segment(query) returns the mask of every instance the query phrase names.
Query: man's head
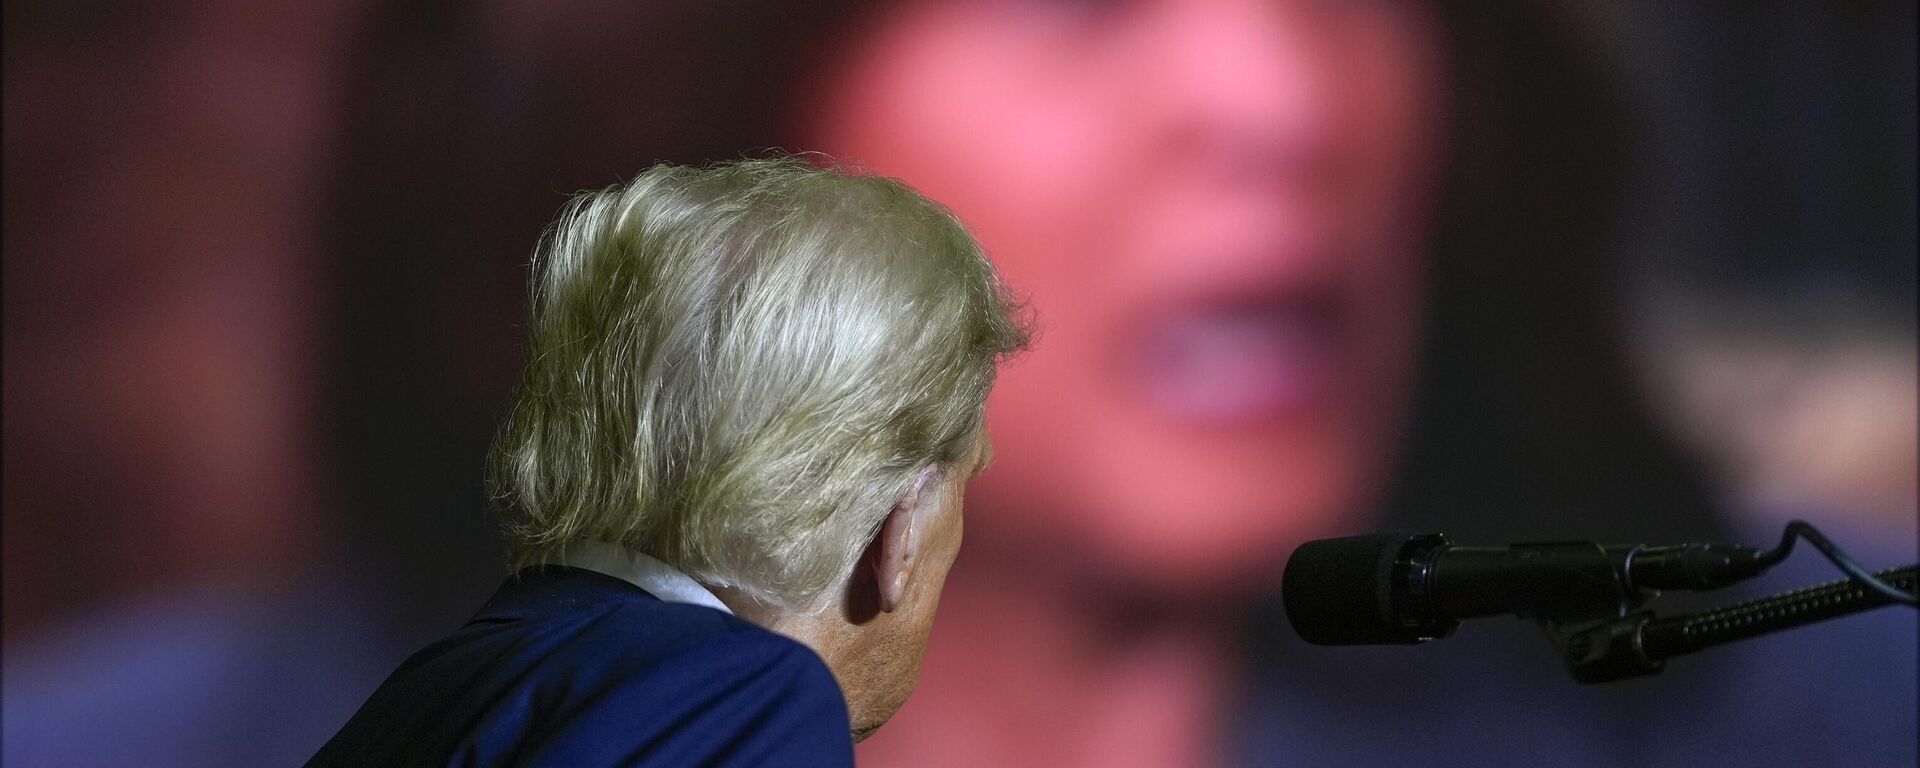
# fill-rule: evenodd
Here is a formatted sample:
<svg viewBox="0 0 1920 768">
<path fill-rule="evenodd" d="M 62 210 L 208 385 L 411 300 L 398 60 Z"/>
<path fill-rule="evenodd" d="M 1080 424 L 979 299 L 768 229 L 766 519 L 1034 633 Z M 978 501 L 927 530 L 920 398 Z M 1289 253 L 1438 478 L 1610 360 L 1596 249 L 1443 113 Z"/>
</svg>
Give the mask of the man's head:
<svg viewBox="0 0 1920 768">
<path fill-rule="evenodd" d="M 615 542 L 668 562 L 719 592 L 738 612 L 808 641 L 833 667 L 847 694 L 857 730 L 876 728 L 905 699 L 946 570 L 958 547 L 961 487 L 985 457 L 982 409 L 998 360 L 1024 343 L 1001 286 L 975 242 L 946 210 L 893 180 L 819 170 L 791 159 L 743 161 L 706 168 L 655 166 L 629 184 L 577 197 L 544 241 L 535 264 L 527 369 L 496 446 L 492 476 L 515 565 L 545 563 L 571 542 Z"/>
</svg>

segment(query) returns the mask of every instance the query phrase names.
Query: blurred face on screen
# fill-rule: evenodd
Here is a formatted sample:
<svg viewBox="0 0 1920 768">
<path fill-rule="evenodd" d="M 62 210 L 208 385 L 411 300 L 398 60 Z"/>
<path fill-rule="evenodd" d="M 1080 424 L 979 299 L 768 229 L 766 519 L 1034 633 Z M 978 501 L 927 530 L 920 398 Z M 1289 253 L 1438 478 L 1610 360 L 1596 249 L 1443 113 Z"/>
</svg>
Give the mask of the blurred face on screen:
<svg viewBox="0 0 1920 768">
<path fill-rule="evenodd" d="M 1273 562 L 1300 539 L 1363 526 L 1391 464 L 1411 380 L 1443 97 L 1438 21 L 1425 5 L 1379 0 L 910 0 L 886 12 L 825 71 L 812 109 L 809 145 L 906 181 L 959 213 L 1035 312 L 1040 327 L 1032 352 L 1004 368 L 988 411 L 1001 461 L 975 484 L 977 529 L 983 546 L 1034 546 L 1083 569 L 1169 588 L 1213 587 L 1273 576 Z"/>
</svg>

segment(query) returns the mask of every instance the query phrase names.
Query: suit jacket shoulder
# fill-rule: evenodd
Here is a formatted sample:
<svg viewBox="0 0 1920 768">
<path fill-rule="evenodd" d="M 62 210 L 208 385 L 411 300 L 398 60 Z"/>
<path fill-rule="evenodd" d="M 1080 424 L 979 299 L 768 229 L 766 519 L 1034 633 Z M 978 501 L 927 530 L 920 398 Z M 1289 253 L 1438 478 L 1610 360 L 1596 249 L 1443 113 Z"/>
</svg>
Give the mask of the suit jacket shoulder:
<svg viewBox="0 0 1920 768">
<path fill-rule="evenodd" d="M 852 755 L 845 701 L 828 668 L 812 651 L 797 642 L 715 609 L 660 601 L 622 580 L 586 571 L 552 567 L 526 573 L 508 582 L 462 630 L 410 657 L 309 765 L 598 766 L 851 766 Z"/>
</svg>

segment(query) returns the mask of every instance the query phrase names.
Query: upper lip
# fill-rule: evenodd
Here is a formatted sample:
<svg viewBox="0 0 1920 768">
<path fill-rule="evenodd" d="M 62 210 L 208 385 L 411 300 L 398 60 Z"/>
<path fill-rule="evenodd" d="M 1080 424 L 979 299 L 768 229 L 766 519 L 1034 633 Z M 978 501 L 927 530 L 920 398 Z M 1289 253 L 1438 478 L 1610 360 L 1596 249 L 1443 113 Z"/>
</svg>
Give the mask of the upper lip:
<svg viewBox="0 0 1920 768">
<path fill-rule="evenodd" d="M 1127 282 L 1140 287 L 1130 301 L 1125 297 L 1114 306 L 1125 314 L 1117 319 L 1132 330 L 1127 335 L 1134 338 L 1174 319 L 1204 313 L 1273 313 L 1331 334 L 1346 324 L 1348 308 L 1340 287 L 1340 257 L 1329 248 L 1316 247 L 1295 249 L 1239 250 L 1227 256 L 1207 256 L 1163 262 L 1172 268 L 1156 269 Z"/>
<path fill-rule="evenodd" d="M 1221 290 L 1166 299 L 1126 320 L 1131 327 L 1129 337 L 1138 340 L 1152 336 L 1169 325 L 1195 318 L 1246 320 L 1283 325 L 1292 330 L 1302 330 L 1324 340 L 1336 338 L 1345 329 L 1347 308 L 1340 294 L 1328 280 L 1308 283 L 1267 286 L 1223 286 Z"/>
</svg>

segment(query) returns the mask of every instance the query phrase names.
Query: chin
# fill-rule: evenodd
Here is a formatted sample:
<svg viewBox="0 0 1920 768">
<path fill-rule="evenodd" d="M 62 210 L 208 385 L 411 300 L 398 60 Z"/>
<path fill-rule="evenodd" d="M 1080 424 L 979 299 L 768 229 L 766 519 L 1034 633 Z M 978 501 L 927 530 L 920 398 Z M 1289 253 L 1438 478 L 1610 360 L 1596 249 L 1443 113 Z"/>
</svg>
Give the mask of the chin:
<svg viewBox="0 0 1920 768">
<path fill-rule="evenodd" d="M 1128 536 L 1109 544 L 1101 566 L 1118 571 L 1111 576 L 1149 590 L 1183 596 L 1214 596 L 1251 595 L 1277 587 L 1285 559 L 1294 547 L 1312 536 L 1291 525 L 1220 526 L 1189 535 L 1146 539 Z"/>
<path fill-rule="evenodd" d="M 853 713 L 851 736 L 856 743 L 865 740 L 879 730 L 893 718 L 906 701 L 906 695 L 899 695 L 896 700 L 869 706 Z"/>
<path fill-rule="evenodd" d="M 969 513 L 980 526 L 982 545 L 997 541 L 1028 558 L 1047 558 L 1036 565 L 1077 570 L 1059 575 L 1115 589 L 1161 593 L 1173 597 L 1248 595 L 1276 587 L 1287 556 L 1301 541 L 1367 530 L 1386 462 L 1373 436 L 1351 429 L 1332 429 L 1315 424 L 1243 429 L 1226 434 L 1154 429 L 1117 415 L 1071 452 L 1056 451 L 1052 461 L 1022 461 L 1013 435 L 1003 442 L 1000 467 L 972 486 Z"/>
<path fill-rule="evenodd" d="M 1156 492 L 1135 485 L 1133 492 L 1117 494 L 1088 509 L 1079 538 L 1100 550 L 1095 564 L 1115 580 L 1176 595 L 1246 595 L 1274 588 L 1290 552 L 1305 540 L 1359 531 L 1368 524 L 1358 512 L 1372 499 L 1361 479 L 1324 465 L 1313 472 L 1273 472 L 1256 476 L 1222 477 L 1205 484 L 1168 483 Z"/>
<path fill-rule="evenodd" d="M 873 648 L 882 655 L 867 659 L 869 679 L 883 681 L 879 687 L 863 689 L 857 685 L 849 697 L 849 704 L 852 736 L 857 743 L 871 736 L 894 717 L 906 703 L 918 683 L 926 644 L 926 634 L 920 631 L 917 641 L 902 639 L 897 642 L 882 642 Z"/>
</svg>

